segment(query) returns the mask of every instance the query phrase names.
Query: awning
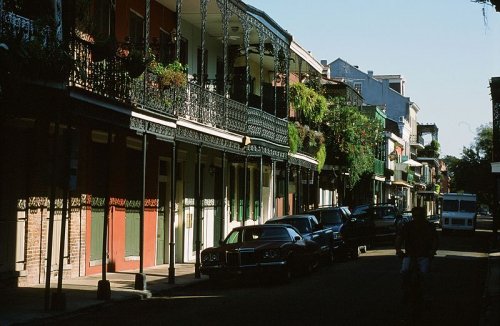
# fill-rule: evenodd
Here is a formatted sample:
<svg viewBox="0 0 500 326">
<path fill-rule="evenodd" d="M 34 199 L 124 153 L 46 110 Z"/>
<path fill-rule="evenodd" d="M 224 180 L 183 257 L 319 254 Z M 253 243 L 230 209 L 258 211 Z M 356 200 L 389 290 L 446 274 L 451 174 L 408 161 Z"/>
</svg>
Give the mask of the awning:
<svg viewBox="0 0 500 326">
<path fill-rule="evenodd" d="M 412 159 L 410 159 L 401 163 L 406 164 L 410 165 L 408 166 L 417 167 L 421 167 L 422 165 L 422 164 Z"/>
</svg>

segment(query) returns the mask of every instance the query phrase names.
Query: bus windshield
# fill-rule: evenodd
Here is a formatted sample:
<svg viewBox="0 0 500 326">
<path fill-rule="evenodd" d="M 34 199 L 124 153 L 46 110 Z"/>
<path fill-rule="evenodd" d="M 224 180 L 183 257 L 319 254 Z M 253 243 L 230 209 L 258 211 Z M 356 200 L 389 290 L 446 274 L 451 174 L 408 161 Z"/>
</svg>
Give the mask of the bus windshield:
<svg viewBox="0 0 500 326">
<path fill-rule="evenodd" d="M 470 213 L 476 212 L 476 202 L 472 201 L 463 201 L 463 199 L 460 203 L 460 211 L 467 212 L 472 212 Z"/>
<path fill-rule="evenodd" d="M 443 211 L 458 211 L 459 205 L 459 204 L 458 200 L 444 200 L 443 203 Z"/>
</svg>

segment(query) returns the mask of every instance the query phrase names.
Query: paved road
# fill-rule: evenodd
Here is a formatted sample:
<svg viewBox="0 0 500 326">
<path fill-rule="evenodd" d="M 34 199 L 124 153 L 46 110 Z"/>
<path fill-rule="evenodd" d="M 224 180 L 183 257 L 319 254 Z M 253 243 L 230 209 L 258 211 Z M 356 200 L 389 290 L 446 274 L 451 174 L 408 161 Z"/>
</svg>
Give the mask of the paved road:
<svg viewBox="0 0 500 326">
<path fill-rule="evenodd" d="M 107 325 L 117 324 L 210 325 L 401 325 L 412 324 L 405 306 L 400 303 L 401 296 L 398 270 L 400 262 L 389 244 L 382 244 L 362 255 L 358 260 L 339 263 L 319 269 L 311 275 L 294 279 L 291 284 L 260 284 L 256 282 L 241 282 L 231 281 L 214 284 L 208 281 L 180 289 L 147 300 L 123 302 L 87 311 L 58 320 L 46 321 L 46 324 Z M 479 321 L 486 268 L 486 252 L 489 233 L 479 230 L 475 235 L 453 234 L 442 236 L 440 249 L 433 263 L 430 296 L 432 300 L 426 304 L 426 308 L 418 324 L 425 325 L 477 325 Z M 481 227 L 488 226 L 488 221 L 481 221 Z"/>
</svg>

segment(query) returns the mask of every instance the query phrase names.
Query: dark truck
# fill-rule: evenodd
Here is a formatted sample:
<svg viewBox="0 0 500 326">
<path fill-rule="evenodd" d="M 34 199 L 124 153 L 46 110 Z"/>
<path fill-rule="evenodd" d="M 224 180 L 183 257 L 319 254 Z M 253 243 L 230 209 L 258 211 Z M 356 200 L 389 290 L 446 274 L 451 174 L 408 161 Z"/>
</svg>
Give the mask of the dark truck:
<svg viewBox="0 0 500 326">
<path fill-rule="evenodd" d="M 310 214 L 315 216 L 320 224 L 326 229 L 332 230 L 337 243 L 335 251 L 335 255 L 344 259 L 357 259 L 359 255 L 359 247 L 357 235 L 352 234 L 353 227 L 351 224 L 351 213 L 347 207 L 343 206 L 328 206 L 326 207 L 321 207 L 307 212 L 304 214 Z"/>
<path fill-rule="evenodd" d="M 369 247 L 378 242 L 389 241 L 394 241 L 396 235 L 399 229 L 401 228 L 405 221 L 402 215 L 397 208 L 397 207 L 391 204 L 369 204 L 356 206 L 352 211 L 350 222 L 346 231 L 349 235 L 349 237 L 355 241 L 361 246 Z"/>
<path fill-rule="evenodd" d="M 294 226 L 300 233 L 304 239 L 311 240 L 319 244 L 321 251 L 321 256 L 329 263 L 333 262 L 336 258 L 342 244 L 343 243 L 339 233 L 329 228 L 324 228 L 322 224 L 318 222 L 315 216 L 311 214 L 303 214 L 299 215 L 288 215 L 271 219 L 264 224 L 288 224 Z"/>
</svg>

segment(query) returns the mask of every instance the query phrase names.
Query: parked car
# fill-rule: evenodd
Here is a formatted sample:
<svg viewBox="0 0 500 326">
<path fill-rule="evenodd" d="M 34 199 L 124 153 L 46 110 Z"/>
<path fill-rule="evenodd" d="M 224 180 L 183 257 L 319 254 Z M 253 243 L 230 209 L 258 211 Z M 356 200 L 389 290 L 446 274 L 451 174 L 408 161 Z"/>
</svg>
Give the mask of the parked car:
<svg viewBox="0 0 500 326">
<path fill-rule="evenodd" d="M 297 229 L 291 225 L 273 224 L 235 227 L 221 243 L 219 247 L 207 248 L 201 252 L 201 266 L 200 271 L 211 278 L 215 278 L 227 275 L 244 275 L 259 276 L 272 275 L 286 281 L 290 280 L 293 274 L 312 271 L 319 258 L 320 248 L 316 242 L 303 238 Z"/>
<path fill-rule="evenodd" d="M 403 218 L 396 206 L 389 204 L 368 204 L 356 206 L 352 211 L 350 229 L 351 237 L 355 238 L 360 245 L 364 245 L 368 247 L 372 246 L 374 243 L 382 241 L 393 241 L 397 233 L 401 228 L 404 222 Z"/>
<path fill-rule="evenodd" d="M 331 207 L 322 207 L 305 213 L 314 215 L 322 226 L 327 230 L 331 230 L 333 234 L 334 244 L 334 256 L 337 257 L 356 259 L 359 255 L 359 246 L 355 238 L 351 234 L 352 227 L 349 224 L 351 223 L 350 219 L 351 213 L 347 207 L 339 206 L 334 207 L 330 206 Z"/>
<path fill-rule="evenodd" d="M 289 215 L 278 217 L 269 220 L 264 224 L 288 224 L 297 228 L 303 238 L 317 242 L 320 247 L 322 257 L 329 263 L 333 262 L 335 258 L 335 250 L 339 248 L 341 240 L 338 232 L 334 232 L 328 228 L 324 228 L 322 224 L 320 224 L 315 216 L 310 214 L 304 214 L 302 215 Z"/>
<path fill-rule="evenodd" d="M 430 223 L 434 224 L 435 227 L 441 227 L 441 217 L 439 215 L 435 214 L 434 214 L 427 217 Z"/>
</svg>

